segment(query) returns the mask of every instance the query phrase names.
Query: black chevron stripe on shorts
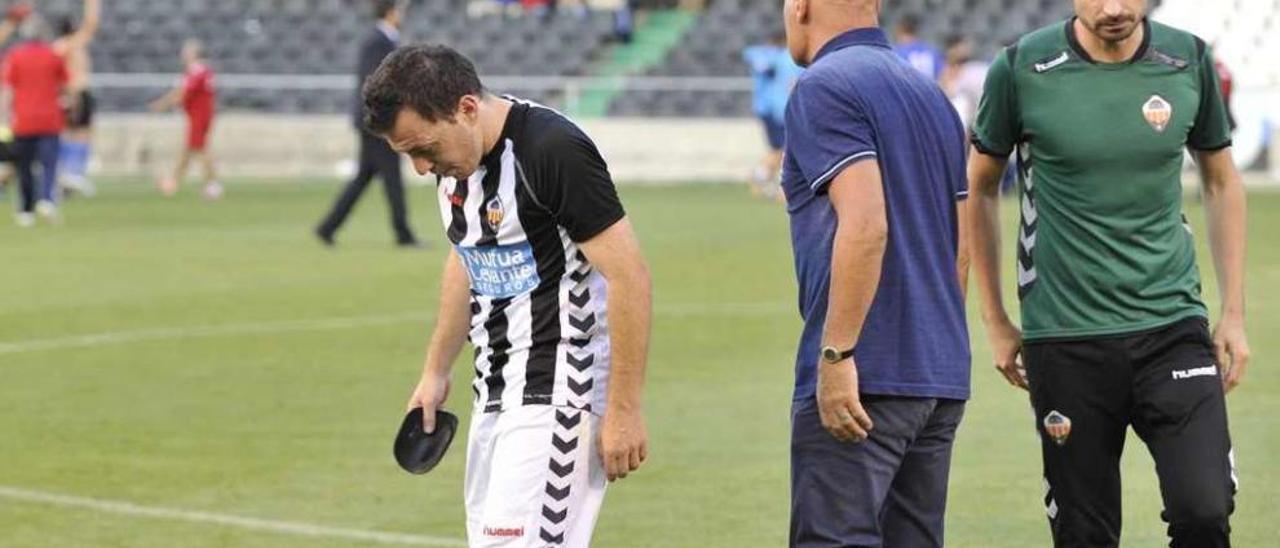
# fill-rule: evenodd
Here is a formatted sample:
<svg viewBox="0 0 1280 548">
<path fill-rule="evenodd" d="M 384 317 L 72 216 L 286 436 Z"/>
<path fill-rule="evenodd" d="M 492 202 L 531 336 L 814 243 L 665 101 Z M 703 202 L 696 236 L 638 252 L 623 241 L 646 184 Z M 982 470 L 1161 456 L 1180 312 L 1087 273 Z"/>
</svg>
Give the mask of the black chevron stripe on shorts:
<svg viewBox="0 0 1280 548">
<path fill-rule="evenodd" d="M 545 483 L 541 516 L 540 539 L 554 546 L 563 544 L 571 506 L 570 499 L 572 492 L 572 475 L 576 467 L 576 454 L 580 441 L 577 429 L 583 421 L 583 411 L 557 409 L 554 416 L 556 422 L 551 439 L 552 453 L 548 463 L 548 475 Z"/>
</svg>

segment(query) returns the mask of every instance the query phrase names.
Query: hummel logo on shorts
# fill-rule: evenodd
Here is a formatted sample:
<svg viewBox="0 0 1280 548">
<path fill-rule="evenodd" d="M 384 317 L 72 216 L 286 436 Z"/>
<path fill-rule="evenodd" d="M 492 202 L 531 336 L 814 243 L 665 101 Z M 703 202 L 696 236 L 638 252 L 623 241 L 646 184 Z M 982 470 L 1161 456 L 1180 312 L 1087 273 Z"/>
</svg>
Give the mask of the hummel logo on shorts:
<svg viewBox="0 0 1280 548">
<path fill-rule="evenodd" d="M 1218 371 L 1217 367 L 1213 365 L 1208 366 L 1183 370 L 1172 370 L 1172 376 L 1174 380 L 1179 380 L 1202 376 L 1214 376 L 1218 375 Z"/>
</svg>

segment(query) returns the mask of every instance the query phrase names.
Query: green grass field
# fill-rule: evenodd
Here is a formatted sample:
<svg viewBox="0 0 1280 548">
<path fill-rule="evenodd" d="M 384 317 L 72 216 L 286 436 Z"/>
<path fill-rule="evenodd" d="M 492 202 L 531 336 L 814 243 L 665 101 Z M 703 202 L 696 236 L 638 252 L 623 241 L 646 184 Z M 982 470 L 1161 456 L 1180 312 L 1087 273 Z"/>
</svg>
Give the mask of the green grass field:
<svg viewBox="0 0 1280 548">
<path fill-rule="evenodd" d="M 327 184 L 232 184 L 223 203 L 203 203 L 191 188 L 175 200 L 163 200 L 142 184 L 104 185 L 101 197 L 67 204 L 65 226 L 24 230 L 0 221 L 0 479 L 0 546 L 261 547 L 376 546 L 330 530 L 268 531 L 232 517 L 406 535 L 405 542 L 463 538 L 461 440 L 432 475 L 412 477 L 399 470 L 390 455 L 391 441 L 419 368 L 431 324 L 443 247 L 434 197 L 424 186 L 410 190 L 416 226 L 436 246 L 427 252 L 393 250 L 380 190 L 372 189 L 333 251 L 319 246 L 309 232 L 335 190 Z M 799 332 L 785 216 L 777 205 L 752 200 L 737 186 L 628 187 L 623 194 L 654 272 L 656 310 L 647 397 L 652 459 L 643 470 L 611 488 L 594 540 L 601 547 L 784 547 L 788 505 L 788 417 L 794 344 Z M 955 451 L 948 523 L 949 546 L 982 548 L 1048 546 L 1036 436 L 1027 400 L 993 373 L 981 326 L 974 322 L 974 393 Z M 1280 518 L 1279 374 L 1271 359 L 1280 353 L 1280 242 L 1280 194 L 1254 193 L 1250 201 L 1249 326 L 1256 359 L 1244 386 L 1229 398 L 1242 486 L 1233 523 L 1238 547 L 1276 546 L 1273 528 Z M 1125 458 L 1125 546 L 1160 546 L 1164 532 L 1151 458 L 1135 437 Z M 470 367 L 457 366 L 451 408 L 468 416 Z M 1205 249 L 1201 250 L 1208 296 L 1217 300 Z M 1193 221 L 1201 227 L 1199 207 L 1190 206 Z"/>
</svg>

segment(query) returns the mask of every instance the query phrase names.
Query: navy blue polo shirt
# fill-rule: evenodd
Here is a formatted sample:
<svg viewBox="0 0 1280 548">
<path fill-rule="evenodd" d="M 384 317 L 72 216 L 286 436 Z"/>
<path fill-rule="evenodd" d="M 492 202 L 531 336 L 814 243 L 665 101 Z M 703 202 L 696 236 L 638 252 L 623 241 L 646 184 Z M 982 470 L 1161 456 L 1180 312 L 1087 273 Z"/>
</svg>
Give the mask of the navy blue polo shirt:
<svg viewBox="0 0 1280 548">
<path fill-rule="evenodd" d="M 968 399 L 970 352 L 963 300 L 957 277 L 958 222 L 957 209 L 967 194 L 964 133 L 960 119 L 938 86 L 897 57 L 880 28 L 862 28 L 843 33 L 825 45 L 796 84 L 786 112 L 786 142 L 783 181 L 790 217 L 801 313 L 805 323 L 797 355 L 795 399 L 813 397 L 828 300 L 832 244 L 838 220 L 827 194 L 828 186 L 843 169 L 859 161 L 878 161 L 882 177 L 889 234 L 878 289 L 855 350 L 862 394 Z"/>
</svg>

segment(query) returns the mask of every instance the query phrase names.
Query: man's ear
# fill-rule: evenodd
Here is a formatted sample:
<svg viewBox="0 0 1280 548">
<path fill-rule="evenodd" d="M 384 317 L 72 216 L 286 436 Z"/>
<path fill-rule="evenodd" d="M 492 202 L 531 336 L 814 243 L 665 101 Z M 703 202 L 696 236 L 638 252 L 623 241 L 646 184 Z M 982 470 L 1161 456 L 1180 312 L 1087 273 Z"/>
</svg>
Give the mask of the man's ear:
<svg viewBox="0 0 1280 548">
<path fill-rule="evenodd" d="M 797 23 L 802 24 L 808 24 L 810 17 L 810 0 L 794 0 L 794 5 L 795 7 L 793 17 L 795 17 Z"/>
<path fill-rule="evenodd" d="M 461 97 L 459 100 L 456 111 L 456 115 L 461 117 L 469 121 L 474 121 L 478 114 L 480 99 L 477 95 L 468 94 Z"/>
</svg>

